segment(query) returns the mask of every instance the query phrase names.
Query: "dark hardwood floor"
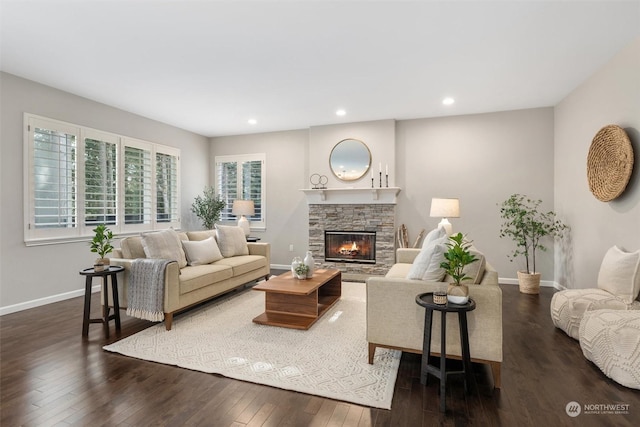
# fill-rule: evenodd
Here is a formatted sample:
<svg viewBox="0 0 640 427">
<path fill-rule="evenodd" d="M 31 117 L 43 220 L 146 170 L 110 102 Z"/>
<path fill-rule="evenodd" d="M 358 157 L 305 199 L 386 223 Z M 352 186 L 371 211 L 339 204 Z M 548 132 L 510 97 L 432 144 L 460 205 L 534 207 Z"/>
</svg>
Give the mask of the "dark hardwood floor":
<svg viewBox="0 0 640 427">
<path fill-rule="evenodd" d="M 519 294 L 517 286 L 503 285 L 504 358 L 501 390 L 492 390 L 489 370 L 483 365 L 473 365 L 476 382 L 470 395 L 464 395 L 461 378 L 450 377 L 447 389 L 447 413 L 438 412 L 438 382 L 434 377 L 425 388 L 419 381 L 420 357 L 412 354 L 403 354 L 391 410 L 381 410 L 229 379 L 223 377 L 130 358 L 101 350 L 101 346 L 149 327 L 151 323 L 123 315 L 122 332 L 116 337 L 112 321 L 110 339 L 105 339 L 100 325 L 91 325 L 88 339 L 82 340 L 82 297 L 0 317 L 1 399 L 0 425 L 5 426 L 89 425 L 94 426 L 198 425 L 207 426 L 424 426 L 438 425 L 517 426 L 631 426 L 640 424 L 640 391 L 625 388 L 608 379 L 592 364 L 583 357 L 579 343 L 553 327 L 549 314 L 549 305 L 553 290 L 545 287 L 539 296 Z M 582 414 L 573 419 L 566 414 L 565 407 L 572 400 L 585 405 L 628 404 L 628 414 Z M 93 295 L 92 317 L 99 313 L 99 296 Z"/>
</svg>

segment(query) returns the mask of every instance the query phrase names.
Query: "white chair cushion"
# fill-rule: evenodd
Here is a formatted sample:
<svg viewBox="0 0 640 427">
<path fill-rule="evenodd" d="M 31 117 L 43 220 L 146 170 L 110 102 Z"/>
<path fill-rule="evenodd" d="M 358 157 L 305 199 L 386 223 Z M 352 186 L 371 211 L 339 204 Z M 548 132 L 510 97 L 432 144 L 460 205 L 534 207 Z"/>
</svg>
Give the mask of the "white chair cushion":
<svg viewBox="0 0 640 427">
<path fill-rule="evenodd" d="M 145 254 L 147 258 L 164 259 L 174 260 L 177 261 L 180 268 L 184 268 L 187 264 L 186 257 L 178 234 L 173 228 L 161 231 L 142 234 L 141 241 Z"/>
<path fill-rule="evenodd" d="M 628 304 L 631 304 L 637 297 L 640 290 L 640 250 L 632 253 L 627 253 L 621 250 L 616 245 L 608 250 L 603 259 L 598 276 L 597 287 L 610 293 L 616 296 Z"/>
<path fill-rule="evenodd" d="M 407 278 L 412 279 L 439 282 L 444 278 L 445 270 L 439 266 L 445 259 L 444 254 L 448 249 L 446 245 L 448 238 L 445 233 L 444 237 L 437 238 L 424 246 L 416 257 L 408 273 Z"/>
<path fill-rule="evenodd" d="M 242 228 L 235 226 L 224 226 L 216 224 L 216 234 L 219 247 L 223 257 L 227 258 L 235 256 L 248 255 L 249 253 L 245 234 Z"/>
<path fill-rule="evenodd" d="M 607 376 L 620 384 L 629 388 L 640 389 L 640 311 L 624 311 L 603 309 L 586 312 L 579 327 L 579 339 L 581 348 L 585 357 L 596 365 Z"/>
<path fill-rule="evenodd" d="M 640 310 L 640 302 L 635 301 L 631 304 L 627 304 L 620 299 L 606 291 L 599 289 L 592 288 L 590 289 L 569 289 L 558 292 L 553 295 L 550 306 L 551 317 L 554 325 L 565 332 L 574 339 L 579 339 L 579 329 L 583 316 L 587 311 L 600 309 L 631 310 Z"/>
<path fill-rule="evenodd" d="M 186 254 L 188 265 L 195 266 L 208 264 L 223 259 L 223 257 L 214 238 L 211 236 L 203 240 L 197 241 L 182 241 L 183 248 Z"/>
</svg>

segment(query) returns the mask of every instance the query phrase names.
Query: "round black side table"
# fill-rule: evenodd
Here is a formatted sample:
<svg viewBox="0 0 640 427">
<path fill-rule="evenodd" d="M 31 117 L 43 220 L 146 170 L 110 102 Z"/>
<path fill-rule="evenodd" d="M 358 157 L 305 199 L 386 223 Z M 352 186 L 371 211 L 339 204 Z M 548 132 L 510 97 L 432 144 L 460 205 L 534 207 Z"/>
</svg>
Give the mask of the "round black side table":
<svg viewBox="0 0 640 427">
<path fill-rule="evenodd" d="M 468 335 L 467 318 L 466 313 L 475 309 L 476 305 L 474 300 L 470 299 L 466 304 L 455 304 L 448 302 L 445 304 L 436 304 L 433 300 L 433 292 L 416 295 L 416 303 L 425 308 L 425 319 L 423 345 L 423 350 L 421 362 L 421 384 L 426 385 L 428 374 L 431 374 L 440 380 L 440 412 L 446 412 L 446 383 L 447 375 L 454 374 L 464 374 L 464 383 L 465 393 L 469 393 L 468 384 L 472 378 Z M 462 353 L 463 371 L 446 371 L 446 313 L 458 313 Z M 433 312 L 435 310 L 441 312 L 441 325 L 440 366 L 438 367 L 429 364 L 429 359 L 431 344 L 431 335 Z"/>
<path fill-rule="evenodd" d="M 82 337 L 88 336 L 89 323 L 102 323 L 104 327 L 106 337 L 109 338 L 109 321 L 114 319 L 117 332 L 121 329 L 119 304 L 117 284 L 117 274 L 125 270 L 122 266 L 105 266 L 104 271 L 97 271 L 93 268 L 82 269 L 79 274 L 86 277 L 85 284 L 84 313 L 83 320 Z M 102 277 L 102 298 L 103 317 L 91 319 L 90 317 L 92 281 L 94 277 Z M 110 315 L 110 308 L 108 302 L 108 278 L 111 277 L 113 306 L 114 306 L 114 314 Z"/>
</svg>

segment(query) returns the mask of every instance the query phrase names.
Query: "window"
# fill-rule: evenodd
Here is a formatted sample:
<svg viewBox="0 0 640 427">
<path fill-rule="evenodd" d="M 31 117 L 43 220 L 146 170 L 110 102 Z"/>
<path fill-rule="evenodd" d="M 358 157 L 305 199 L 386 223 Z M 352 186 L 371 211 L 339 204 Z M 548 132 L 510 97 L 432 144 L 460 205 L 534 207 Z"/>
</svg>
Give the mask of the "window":
<svg viewBox="0 0 640 427">
<path fill-rule="evenodd" d="M 179 193 L 180 153 L 177 149 L 32 115 L 25 113 L 25 243 L 33 244 L 81 240 L 92 235 L 96 224 L 105 223 L 117 234 L 135 233 L 141 231 L 180 226 L 180 197 Z"/>
<path fill-rule="evenodd" d="M 255 154 L 232 156 L 219 156 L 215 157 L 216 171 L 216 191 L 225 203 L 225 207 L 221 214 L 221 221 L 236 221 L 237 217 L 232 214 L 233 201 L 237 199 L 254 200 L 255 214 L 248 218 L 251 222 L 251 228 L 266 228 L 265 177 L 265 154 Z"/>
</svg>

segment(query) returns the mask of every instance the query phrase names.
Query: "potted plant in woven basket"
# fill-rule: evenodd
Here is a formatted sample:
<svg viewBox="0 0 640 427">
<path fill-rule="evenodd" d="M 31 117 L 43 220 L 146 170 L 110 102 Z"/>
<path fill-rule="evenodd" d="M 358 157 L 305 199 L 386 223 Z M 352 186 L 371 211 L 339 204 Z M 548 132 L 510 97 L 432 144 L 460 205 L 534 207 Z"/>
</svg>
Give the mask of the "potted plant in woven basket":
<svg viewBox="0 0 640 427">
<path fill-rule="evenodd" d="M 447 300 L 452 303 L 461 304 L 468 302 L 469 296 L 468 286 L 461 282 L 472 279 L 466 275 L 464 271 L 464 267 L 478 260 L 476 256 L 470 253 L 469 249 L 472 243 L 465 241 L 463 233 L 459 233 L 450 236 L 447 244 L 448 250 L 444 253 L 445 261 L 440 264 L 440 267 L 444 269 L 446 273 L 452 277 L 454 282 L 449 284 L 447 292 Z"/>
<path fill-rule="evenodd" d="M 561 237 L 564 230 L 568 228 L 564 223 L 556 218 L 556 214 L 552 211 L 546 212 L 541 212 L 539 207 L 542 202 L 541 200 L 533 200 L 523 195 L 513 194 L 500 205 L 500 214 L 503 221 L 500 231 L 500 238 L 508 237 L 512 239 L 516 245 L 516 249 L 508 256 L 511 262 L 520 256 L 524 257 L 526 269 L 517 271 L 520 292 L 530 294 L 539 294 L 541 274 L 536 270 L 536 251 L 547 251 L 541 240 L 546 237 Z"/>
</svg>

